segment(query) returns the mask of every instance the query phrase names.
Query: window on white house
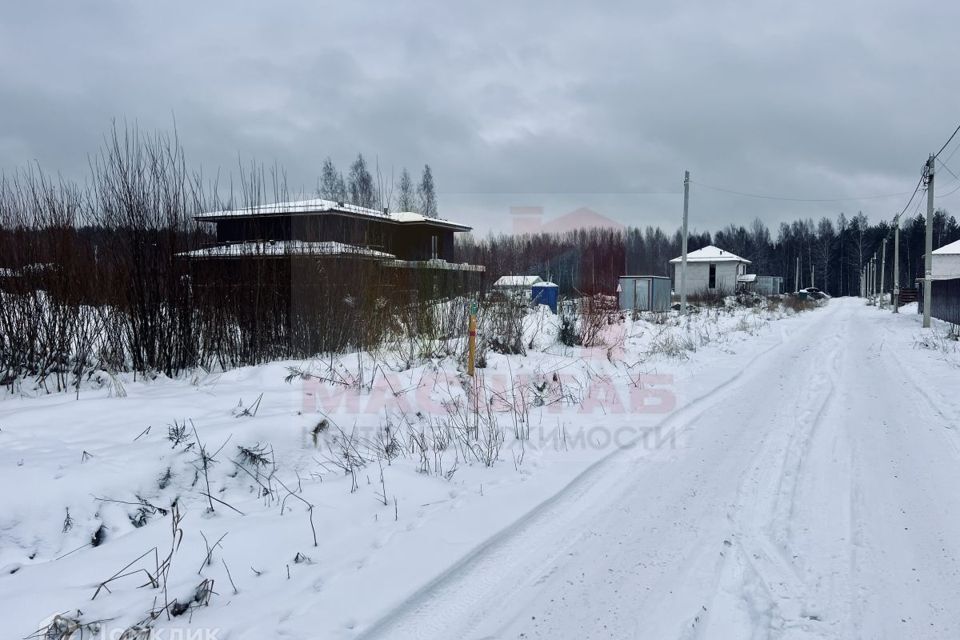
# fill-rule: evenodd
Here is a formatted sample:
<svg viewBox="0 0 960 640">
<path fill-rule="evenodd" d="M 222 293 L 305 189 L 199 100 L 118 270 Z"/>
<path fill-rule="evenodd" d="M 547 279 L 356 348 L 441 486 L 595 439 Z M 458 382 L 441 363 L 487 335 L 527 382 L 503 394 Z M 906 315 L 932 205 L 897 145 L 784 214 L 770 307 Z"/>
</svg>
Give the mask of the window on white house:
<svg viewBox="0 0 960 640">
<path fill-rule="evenodd" d="M 711 263 L 709 266 L 709 274 L 708 289 L 716 289 L 716 264 Z"/>
</svg>

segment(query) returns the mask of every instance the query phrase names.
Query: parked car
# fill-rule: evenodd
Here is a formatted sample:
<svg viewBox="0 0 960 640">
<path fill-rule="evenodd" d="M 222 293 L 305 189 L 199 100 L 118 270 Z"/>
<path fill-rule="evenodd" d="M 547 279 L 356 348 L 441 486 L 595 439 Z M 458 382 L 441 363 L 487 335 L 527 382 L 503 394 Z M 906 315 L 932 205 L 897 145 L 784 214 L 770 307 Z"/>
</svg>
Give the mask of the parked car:
<svg viewBox="0 0 960 640">
<path fill-rule="evenodd" d="M 803 292 L 806 292 L 808 298 L 816 300 L 821 300 L 830 298 L 829 294 L 826 293 L 819 289 L 815 287 L 808 287 L 800 290 Z"/>
</svg>

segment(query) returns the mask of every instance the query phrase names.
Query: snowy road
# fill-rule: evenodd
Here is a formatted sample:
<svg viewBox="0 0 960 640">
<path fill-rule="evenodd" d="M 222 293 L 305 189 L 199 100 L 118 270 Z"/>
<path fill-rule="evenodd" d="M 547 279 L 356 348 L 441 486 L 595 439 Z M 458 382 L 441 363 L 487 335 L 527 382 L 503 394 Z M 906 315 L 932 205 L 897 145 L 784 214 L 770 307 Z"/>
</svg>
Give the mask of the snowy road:
<svg viewBox="0 0 960 640">
<path fill-rule="evenodd" d="M 682 432 L 677 444 L 622 450 L 591 468 L 566 490 L 493 539 L 379 621 L 364 638 L 959 638 L 960 632 L 960 449 L 955 431 L 936 394 L 920 389 L 917 373 L 904 366 L 895 350 L 883 348 L 889 317 L 854 300 L 835 300 L 727 385 L 670 415 L 665 426 Z"/>
</svg>

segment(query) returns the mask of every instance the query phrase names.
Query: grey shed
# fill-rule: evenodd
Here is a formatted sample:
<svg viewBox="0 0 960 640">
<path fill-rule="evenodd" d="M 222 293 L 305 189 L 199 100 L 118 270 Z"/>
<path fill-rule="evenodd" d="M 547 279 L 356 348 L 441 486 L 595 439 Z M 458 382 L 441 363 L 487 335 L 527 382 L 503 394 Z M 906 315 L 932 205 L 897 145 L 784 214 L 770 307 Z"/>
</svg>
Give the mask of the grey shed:
<svg viewBox="0 0 960 640">
<path fill-rule="evenodd" d="M 625 275 L 619 277 L 618 296 L 620 309 L 625 310 L 655 311 L 660 312 L 669 311 L 671 302 L 671 282 L 670 277 L 642 275 Z"/>
</svg>

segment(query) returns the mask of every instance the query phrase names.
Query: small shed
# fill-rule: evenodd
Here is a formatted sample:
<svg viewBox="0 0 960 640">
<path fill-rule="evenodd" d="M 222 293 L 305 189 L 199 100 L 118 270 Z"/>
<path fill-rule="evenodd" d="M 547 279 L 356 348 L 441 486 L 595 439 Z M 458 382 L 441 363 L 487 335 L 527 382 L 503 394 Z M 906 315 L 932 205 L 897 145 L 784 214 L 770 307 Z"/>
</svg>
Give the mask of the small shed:
<svg viewBox="0 0 960 640">
<path fill-rule="evenodd" d="M 504 275 L 497 279 L 492 286 L 492 292 L 511 298 L 520 299 L 528 301 L 531 299 L 532 287 L 543 282 L 543 279 L 535 275 Z"/>
<path fill-rule="evenodd" d="M 549 281 L 543 281 L 535 284 L 531 288 L 531 301 L 533 305 L 542 304 L 548 306 L 553 313 L 557 313 L 559 286 Z"/>
<path fill-rule="evenodd" d="M 783 282 L 783 278 L 779 276 L 758 275 L 756 280 L 755 291 L 761 295 L 770 296 L 778 295 L 784 293 Z"/>
<path fill-rule="evenodd" d="M 753 274 L 742 274 L 737 277 L 737 288 L 745 290 L 763 296 L 773 296 L 783 293 L 783 278 L 778 276 L 773 276 Z"/>
<path fill-rule="evenodd" d="M 622 310 L 632 310 L 664 312 L 670 310 L 671 300 L 671 281 L 669 277 L 644 275 L 625 275 L 619 277 L 618 290 L 619 305 Z"/>
<path fill-rule="evenodd" d="M 527 291 L 534 285 L 543 282 L 541 277 L 534 275 L 504 275 L 497 279 L 493 285 L 493 290 L 506 291 L 516 291 L 520 290 Z"/>
</svg>

